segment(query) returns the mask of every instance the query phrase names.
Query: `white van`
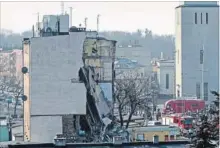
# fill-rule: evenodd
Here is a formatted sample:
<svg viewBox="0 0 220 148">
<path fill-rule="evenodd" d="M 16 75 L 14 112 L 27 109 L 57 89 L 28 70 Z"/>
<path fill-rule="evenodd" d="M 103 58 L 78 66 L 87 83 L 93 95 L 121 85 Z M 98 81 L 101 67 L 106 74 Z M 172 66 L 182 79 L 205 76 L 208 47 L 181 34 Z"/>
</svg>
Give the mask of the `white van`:
<svg viewBox="0 0 220 148">
<path fill-rule="evenodd" d="M 148 126 L 156 126 L 161 125 L 163 124 L 159 121 L 148 121 Z"/>
</svg>

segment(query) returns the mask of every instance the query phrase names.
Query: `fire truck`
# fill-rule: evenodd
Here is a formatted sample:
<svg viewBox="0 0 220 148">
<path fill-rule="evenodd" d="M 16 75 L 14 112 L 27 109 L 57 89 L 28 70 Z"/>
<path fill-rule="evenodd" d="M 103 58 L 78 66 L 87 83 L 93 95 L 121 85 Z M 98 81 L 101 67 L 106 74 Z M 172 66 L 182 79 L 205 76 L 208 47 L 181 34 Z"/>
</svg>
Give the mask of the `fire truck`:
<svg viewBox="0 0 220 148">
<path fill-rule="evenodd" d="M 170 114 L 172 115 L 167 115 L 162 117 L 162 123 L 163 125 L 178 126 L 179 128 L 187 130 L 192 128 L 193 121 L 193 117 L 184 115 L 182 114 Z"/>
<path fill-rule="evenodd" d="M 176 113 L 195 112 L 197 112 L 203 110 L 205 107 L 205 101 L 201 99 L 189 98 L 191 99 L 184 98 L 180 98 L 182 99 L 172 99 L 165 102 L 164 108 L 163 110 L 163 114 Z"/>
</svg>

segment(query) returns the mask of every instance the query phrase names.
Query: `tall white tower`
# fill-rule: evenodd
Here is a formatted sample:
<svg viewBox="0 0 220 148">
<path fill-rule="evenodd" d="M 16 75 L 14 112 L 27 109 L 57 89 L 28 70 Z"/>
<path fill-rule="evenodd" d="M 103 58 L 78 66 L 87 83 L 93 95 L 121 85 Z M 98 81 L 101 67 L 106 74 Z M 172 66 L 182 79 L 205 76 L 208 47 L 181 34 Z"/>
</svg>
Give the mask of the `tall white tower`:
<svg viewBox="0 0 220 148">
<path fill-rule="evenodd" d="M 175 78 L 176 78 L 175 82 L 176 96 L 179 97 L 195 97 L 211 101 L 213 97 L 210 93 L 211 90 L 219 91 L 219 6 L 217 2 L 209 1 L 211 2 L 200 2 L 196 1 L 194 2 L 186 1 L 188 2 L 183 2 L 180 6 L 176 7 L 176 32 L 175 34 L 176 38 L 175 45 L 176 43 L 175 50 Z"/>
</svg>

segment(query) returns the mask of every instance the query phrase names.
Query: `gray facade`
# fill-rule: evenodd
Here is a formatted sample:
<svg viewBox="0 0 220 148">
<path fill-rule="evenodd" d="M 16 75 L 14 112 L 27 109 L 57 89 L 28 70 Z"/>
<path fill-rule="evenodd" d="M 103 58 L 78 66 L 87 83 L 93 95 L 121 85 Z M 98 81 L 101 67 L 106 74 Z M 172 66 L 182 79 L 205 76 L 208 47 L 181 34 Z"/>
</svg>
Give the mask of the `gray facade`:
<svg viewBox="0 0 220 148">
<path fill-rule="evenodd" d="M 70 83 L 72 78 L 78 78 L 78 73 L 79 69 L 83 66 L 82 56 L 83 48 L 83 44 L 85 37 L 85 32 L 79 33 L 70 33 L 70 35 L 33 38 L 30 41 L 30 79 L 30 82 L 31 115 L 41 115 L 74 114 L 86 114 L 86 90 L 83 84 Z"/>
<path fill-rule="evenodd" d="M 31 142 L 43 142 L 41 143 L 53 142 L 53 138 L 54 138 L 56 134 L 61 134 L 62 132 L 62 116 L 34 116 L 36 117 L 31 117 Z"/>
<path fill-rule="evenodd" d="M 202 99 L 207 96 L 210 102 L 214 97 L 210 92 L 212 90 L 219 91 L 219 7 L 217 2 L 188 2 L 176 8 L 176 52 L 176 63 L 175 61 L 176 69 L 176 87 L 176 92 L 177 96 L 184 97 L 194 97 L 198 94 L 201 94 Z M 203 58 L 203 84 L 202 83 L 202 65 L 200 62 L 202 56 Z M 198 86 L 200 86 L 200 92 L 198 92 Z M 201 54 L 201 50 L 203 50 L 203 56 Z M 202 86 L 204 84 L 209 84 L 207 85 Z"/>
</svg>

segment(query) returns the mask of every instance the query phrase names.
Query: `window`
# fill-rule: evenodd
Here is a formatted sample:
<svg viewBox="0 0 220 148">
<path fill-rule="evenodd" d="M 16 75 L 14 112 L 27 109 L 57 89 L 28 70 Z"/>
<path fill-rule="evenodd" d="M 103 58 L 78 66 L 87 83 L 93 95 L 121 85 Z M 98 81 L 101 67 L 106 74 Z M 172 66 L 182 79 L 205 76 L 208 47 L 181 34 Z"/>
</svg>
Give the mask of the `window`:
<svg viewBox="0 0 220 148">
<path fill-rule="evenodd" d="M 170 140 L 174 140 L 174 135 L 170 135 Z"/>
<path fill-rule="evenodd" d="M 206 24 L 208 24 L 208 13 L 206 13 Z"/>
<path fill-rule="evenodd" d="M 203 21 L 202 18 L 202 12 L 201 14 L 201 25 Z"/>
<path fill-rule="evenodd" d="M 206 81 L 204 84 L 204 100 L 207 101 L 208 99 L 208 83 Z"/>
<path fill-rule="evenodd" d="M 197 24 L 197 13 L 195 13 L 195 24 Z"/>
<path fill-rule="evenodd" d="M 169 74 L 166 74 L 166 89 L 169 89 Z"/>
<path fill-rule="evenodd" d="M 168 135 L 165 135 L 165 141 L 168 141 L 169 140 Z"/>
<path fill-rule="evenodd" d="M 162 125 L 161 122 L 155 122 L 154 125 Z"/>
<path fill-rule="evenodd" d="M 138 134 L 137 137 L 137 141 L 144 141 L 144 134 Z"/>
<path fill-rule="evenodd" d="M 177 106 L 183 106 L 183 103 L 177 103 Z"/>
<path fill-rule="evenodd" d="M 198 104 L 193 104 L 190 106 L 194 107 L 198 107 Z"/>
<path fill-rule="evenodd" d="M 200 99 L 201 95 L 200 97 L 200 83 L 198 81 L 196 84 L 196 95 L 197 99 Z"/>
<path fill-rule="evenodd" d="M 204 50 L 200 50 L 200 64 L 203 64 L 204 60 Z"/>
</svg>

